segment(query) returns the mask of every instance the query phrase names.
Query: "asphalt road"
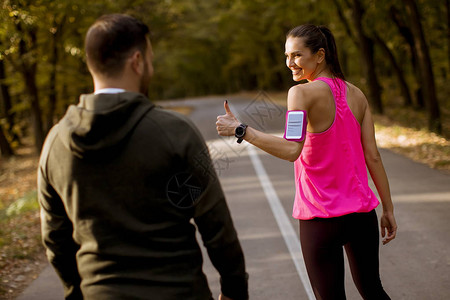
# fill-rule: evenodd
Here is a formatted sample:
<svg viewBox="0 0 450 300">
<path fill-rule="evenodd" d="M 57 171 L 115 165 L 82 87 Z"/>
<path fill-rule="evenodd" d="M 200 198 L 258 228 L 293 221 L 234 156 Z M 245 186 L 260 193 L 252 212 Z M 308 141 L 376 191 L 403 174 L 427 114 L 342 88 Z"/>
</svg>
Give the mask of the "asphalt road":
<svg viewBox="0 0 450 300">
<path fill-rule="evenodd" d="M 216 115 L 223 113 L 223 97 L 188 99 L 173 102 L 166 102 L 163 106 L 191 106 L 193 110 L 190 116 L 208 142 L 211 155 L 225 193 L 246 258 L 247 271 L 250 275 L 250 299 L 269 300 L 313 299 L 303 266 L 298 238 L 298 222 L 291 215 L 294 193 L 293 167 L 291 163 L 272 157 L 244 142 L 239 146 L 233 138 L 218 138 L 215 128 Z M 380 247 L 380 269 L 383 286 L 392 299 L 450 299 L 450 193 L 450 174 L 434 170 L 381 148 L 381 153 L 390 182 L 399 229 L 397 238 L 387 245 Z M 232 111 L 243 121 L 257 128 L 280 135 L 284 126 L 284 109 L 274 104 L 263 92 L 256 99 L 228 98 Z M 62 286 L 49 265 L 18 299 L 62 299 Z M 219 277 L 205 253 L 205 271 L 215 298 L 219 292 Z M 346 290 L 348 299 L 361 299 L 352 281 L 348 267 L 346 267 Z"/>
</svg>

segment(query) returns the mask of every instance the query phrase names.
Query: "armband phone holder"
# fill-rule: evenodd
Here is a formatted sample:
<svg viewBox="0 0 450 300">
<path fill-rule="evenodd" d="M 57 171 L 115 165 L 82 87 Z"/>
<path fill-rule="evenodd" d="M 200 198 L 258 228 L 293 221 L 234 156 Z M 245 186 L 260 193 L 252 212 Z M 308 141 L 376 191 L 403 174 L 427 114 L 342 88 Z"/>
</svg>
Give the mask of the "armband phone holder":
<svg viewBox="0 0 450 300">
<path fill-rule="evenodd" d="M 302 110 L 291 110 L 286 112 L 286 121 L 284 137 L 287 140 L 292 141 L 301 142 L 305 139 L 306 135 L 307 120 L 306 111 Z"/>
</svg>

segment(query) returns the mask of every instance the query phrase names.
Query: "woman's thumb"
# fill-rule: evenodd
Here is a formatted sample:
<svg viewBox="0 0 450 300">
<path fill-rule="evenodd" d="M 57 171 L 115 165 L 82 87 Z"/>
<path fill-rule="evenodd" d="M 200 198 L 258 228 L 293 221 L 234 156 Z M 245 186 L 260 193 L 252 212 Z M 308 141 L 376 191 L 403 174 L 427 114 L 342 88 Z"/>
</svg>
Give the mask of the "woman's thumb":
<svg viewBox="0 0 450 300">
<path fill-rule="evenodd" d="M 226 99 L 224 103 L 224 108 L 227 114 L 233 115 L 229 107 L 228 102 Z"/>
</svg>

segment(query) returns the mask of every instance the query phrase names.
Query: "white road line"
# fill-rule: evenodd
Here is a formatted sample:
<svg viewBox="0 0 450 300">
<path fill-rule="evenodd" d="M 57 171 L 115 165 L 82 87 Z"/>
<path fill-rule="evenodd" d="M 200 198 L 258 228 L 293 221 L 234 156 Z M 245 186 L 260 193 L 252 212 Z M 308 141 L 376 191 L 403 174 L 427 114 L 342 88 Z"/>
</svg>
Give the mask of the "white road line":
<svg viewBox="0 0 450 300">
<path fill-rule="evenodd" d="M 246 147 L 255 170 L 275 218 L 294 263 L 307 295 L 310 300 L 314 300 L 315 297 L 310 284 L 303 258 L 301 247 L 295 231 L 283 207 L 262 163 L 256 151 L 253 146 Z"/>
</svg>

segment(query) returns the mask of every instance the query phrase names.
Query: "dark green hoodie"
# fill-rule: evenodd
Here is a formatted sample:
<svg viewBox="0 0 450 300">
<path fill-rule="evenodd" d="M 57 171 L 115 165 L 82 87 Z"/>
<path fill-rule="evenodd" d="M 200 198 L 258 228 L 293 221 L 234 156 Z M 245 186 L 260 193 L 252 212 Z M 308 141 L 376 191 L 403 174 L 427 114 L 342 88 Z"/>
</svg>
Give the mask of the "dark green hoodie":
<svg viewBox="0 0 450 300">
<path fill-rule="evenodd" d="M 213 264 L 220 273 L 223 294 L 235 300 L 248 298 L 247 276 L 242 252 L 220 184 L 212 166 L 207 147 L 195 126 L 184 116 L 157 108 L 142 94 L 125 92 L 117 94 L 82 95 L 78 106 L 70 106 L 65 116 L 50 132 L 43 147 L 38 174 L 38 193 L 41 210 L 42 235 L 48 258 L 63 282 L 67 299 L 199 299 L 211 299 L 211 293 L 202 270 L 202 255 L 194 233 L 197 227 Z"/>
</svg>

